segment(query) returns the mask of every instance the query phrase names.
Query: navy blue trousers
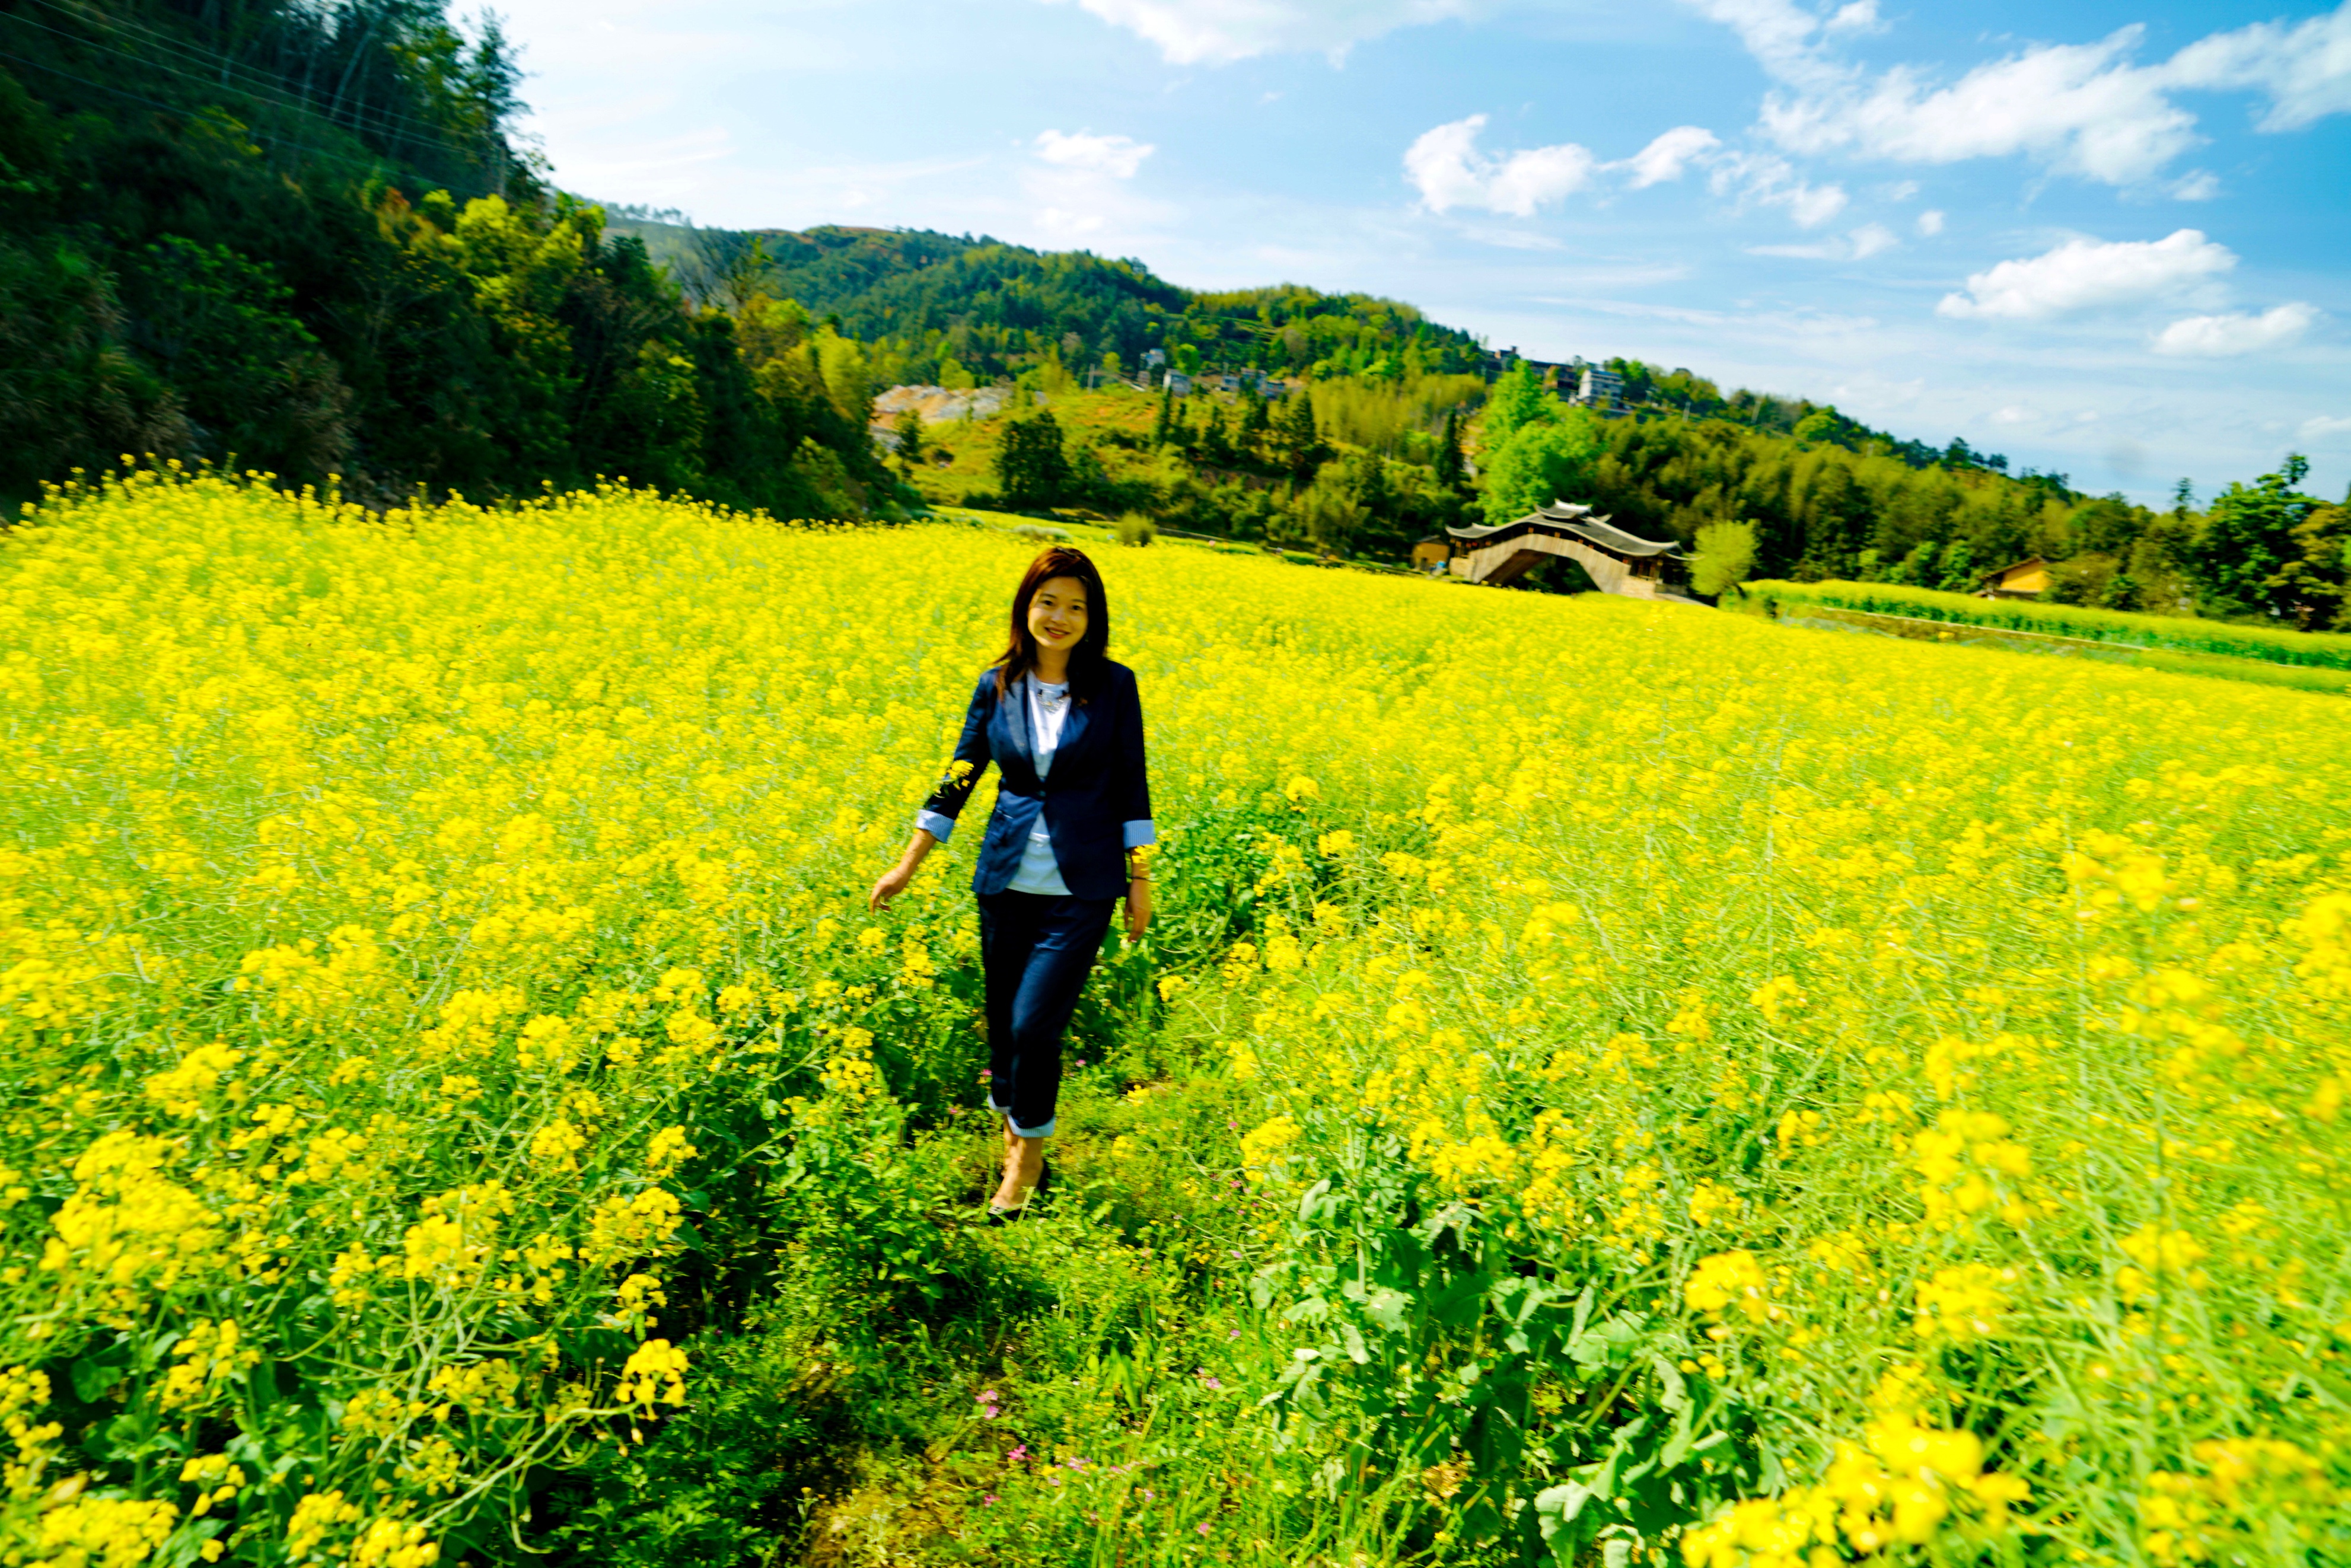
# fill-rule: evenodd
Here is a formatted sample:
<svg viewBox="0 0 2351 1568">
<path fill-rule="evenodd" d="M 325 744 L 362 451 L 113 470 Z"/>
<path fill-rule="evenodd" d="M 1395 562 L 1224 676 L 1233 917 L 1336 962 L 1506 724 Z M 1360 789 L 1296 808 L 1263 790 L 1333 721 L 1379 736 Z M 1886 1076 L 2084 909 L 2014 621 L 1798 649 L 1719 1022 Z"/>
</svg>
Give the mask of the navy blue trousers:
<svg viewBox="0 0 2351 1568">
<path fill-rule="evenodd" d="M 990 1058 L 989 1104 L 1008 1116 L 1017 1135 L 1036 1137 L 1052 1134 L 1061 1068 L 1062 1037 L 1107 931 L 1116 901 L 1007 892 L 979 895 L 981 952 Z"/>
</svg>

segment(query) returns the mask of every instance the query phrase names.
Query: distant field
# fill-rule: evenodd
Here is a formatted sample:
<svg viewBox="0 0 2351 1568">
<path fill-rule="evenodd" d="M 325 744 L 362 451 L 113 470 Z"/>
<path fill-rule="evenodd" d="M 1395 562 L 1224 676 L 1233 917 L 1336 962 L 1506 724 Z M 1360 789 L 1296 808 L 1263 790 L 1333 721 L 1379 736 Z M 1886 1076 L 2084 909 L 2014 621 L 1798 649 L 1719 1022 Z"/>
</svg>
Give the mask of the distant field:
<svg viewBox="0 0 2351 1568">
<path fill-rule="evenodd" d="M 1191 549 L 1102 549 L 1117 655 L 1138 672 L 1150 728 L 1160 919 L 1148 946 L 1110 951 L 1073 1030 L 1053 1195 L 1009 1230 L 976 1223 L 998 1137 L 981 1111 L 970 863 L 988 792 L 892 914 L 863 907 L 946 754 L 1031 542 L 991 528 L 773 524 L 611 488 L 502 511 L 455 506 L 375 517 L 213 480 L 144 480 L 58 501 L 0 547 L 0 1231 L 1 1558 L 89 1567 L 882 1563 L 1368 1565 L 2314 1564 L 2351 1562 L 2351 711 L 2339 699 L 2112 665 L 1811 632 L 1670 603 L 1469 591 Z"/>
<path fill-rule="evenodd" d="M 2351 671 L 2308 664 L 2285 664 L 2254 659 L 2060 635 L 2012 627 L 1854 610 L 1804 600 L 1766 601 L 1776 619 L 1786 624 L 1971 645 L 2033 654 L 2091 658 L 2175 674 L 2282 686 L 2314 692 L 2351 693 Z"/>
<path fill-rule="evenodd" d="M 1074 391 L 1048 396 L 1046 407 L 1061 429 L 1066 445 L 1117 437 L 1134 443 L 1133 447 L 1111 446 L 1105 463 L 1115 470 L 1154 465 L 1157 460 L 1144 445 L 1155 422 L 1159 398 L 1121 384 L 1091 391 Z M 980 419 L 947 421 L 925 426 L 925 446 L 946 450 L 953 459 L 948 465 L 925 465 L 918 473 L 917 486 L 935 504 L 958 505 L 973 492 L 994 492 L 998 481 L 992 465 L 1004 423 L 1021 411 L 1009 403 L 998 413 Z"/>
<path fill-rule="evenodd" d="M 1813 583 L 1760 580 L 1744 585 L 1745 595 L 1762 606 L 1816 604 L 1851 610 L 2010 629 L 2139 647 L 2351 672 L 2351 635 L 2305 632 L 2184 617 L 2141 614 L 2016 600 L 1991 600 L 1898 585 L 1831 580 Z"/>
</svg>

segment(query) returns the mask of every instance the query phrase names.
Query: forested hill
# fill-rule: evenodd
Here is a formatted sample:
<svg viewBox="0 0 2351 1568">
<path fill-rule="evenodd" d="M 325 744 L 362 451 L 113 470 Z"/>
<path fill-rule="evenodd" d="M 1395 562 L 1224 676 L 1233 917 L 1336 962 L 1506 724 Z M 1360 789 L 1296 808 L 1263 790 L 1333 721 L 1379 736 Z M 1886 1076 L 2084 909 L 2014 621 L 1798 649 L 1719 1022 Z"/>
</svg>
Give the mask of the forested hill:
<svg viewBox="0 0 2351 1568">
<path fill-rule="evenodd" d="M 620 476 L 789 515 L 845 514 L 911 497 L 880 467 L 867 435 L 867 379 L 855 349 L 787 311 L 746 319 L 694 307 L 631 236 L 607 234 L 600 213 L 557 194 L 506 137 L 520 75 L 494 22 L 467 33 L 430 0 L 0 0 L 0 504 L 129 455 L 261 467 L 298 484 L 338 476 L 348 494 L 392 499 L 418 486 L 487 498 Z"/>
<path fill-rule="evenodd" d="M 1186 289 L 1158 277 L 1139 261 L 1102 258 L 1085 252 L 1045 252 L 989 239 L 923 231 L 823 226 L 802 231 L 734 231 L 684 226 L 678 214 L 609 207 L 613 232 L 633 235 L 697 297 L 739 301 L 761 292 L 792 300 L 868 345 L 877 370 L 895 381 L 955 385 L 960 375 L 984 381 L 1032 369 L 1049 357 L 1077 370 L 1111 357 L 1131 370 L 1151 348 L 1226 370 L 1253 368 L 1285 375 L 1467 373 L 1479 369 L 1490 358 L 1470 333 L 1429 322 L 1411 305 L 1358 293 L 1332 295 L 1293 284 L 1220 292 Z"/>
</svg>

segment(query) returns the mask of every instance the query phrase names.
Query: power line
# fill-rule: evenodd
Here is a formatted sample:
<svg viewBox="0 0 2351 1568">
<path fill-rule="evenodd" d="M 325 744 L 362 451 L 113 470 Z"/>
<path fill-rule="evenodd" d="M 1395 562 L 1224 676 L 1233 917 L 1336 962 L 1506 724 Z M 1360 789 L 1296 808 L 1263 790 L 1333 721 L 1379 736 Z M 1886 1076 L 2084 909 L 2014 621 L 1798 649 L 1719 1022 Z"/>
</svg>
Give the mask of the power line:
<svg viewBox="0 0 2351 1568">
<path fill-rule="evenodd" d="M 256 96 L 272 98 L 288 106 L 317 113 L 320 107 L 307 99 L 286 96 L 278 90 L 287 84 L 258 68 L 246 65 L 225 52 L 209 51 L 189 40 L 179 38 L 131 19 L 84 15 L 54 0 L 32 0 L 54 13 L 81 25 L 138 37 L 182 57 L 218 66 L 224 76 L 232 70 L 249 79 L 244 89 Z M 401 121 L 432 133 L 438 128 L 392 108 L 356 104 L 350 107 L 354 117 L 376 116 L 380 123 L 376 128 L 389 131 L 392 121 Z M 104 48 L 94 42 L 88 47 Z"/>
<path fill-rule="evenodd" d="M 41 60 L 0 48 L 0 57 L 102 91 L 109 92 L 177 115 L 186 116 L 191 112 L 185 105 L 170 103 L 111 84 L 84 77 Z M 398 165 L 388 158 L 359 159 L 341 152 L 319 148 L 253 131 L 248 126 L 246 133 L 287 150 L 310 153 L 315 156 L 373 172 L 402 172 Z"/>
<path fill-rule="evenodd" d="M 79 37 L 30 18 L 2 11 L 0 16 L 67 40 L 75 47 L 128 60 L 146 69 L 250 98 L 286 110 L 310 115 L 332 124 L 335 120 L 318 106 L 241 82 L 214 83 L 210 77 L 178 68 L 94 39 Z M 388 140 L 422 143 L 445 155 L 452 151 L 445 139 L 427 139 L 414 133 L 365 122 L 347 129 L 373 133 Z M 71 73 L 59 70 L 56 74 L 71 77 Z"/>
<path fill-rule="evenodd" d="M 81 37 L 13 12 L 0 11 L 0 16 L 62 38 L 75 46 L 131 61 L 143 68 L 209 87 L 217 86 L 298 113 L 308 114 L 335 124 L 337 116 L 325 107 L 250 81 L 225 81 L 215 84 L 209 71 L 199 75 L 91 38 Z M 356 103 L 350 108 L 350 118 L 357 123 L 348 129 L 372 133 L 392 141 L 405 141 L 447 156 L 455 151 L 448 132 L 422 129 L 413 131 L 402 130 L 382 117 L 398 113 Z M 224 57 L 214 57 L 225 71 L 231 70 L 266 80 L 261 72 Z M 175 50 L 181 59 L 201 61 L 205 57 L 175 45 L 160 35 L 150 35 L 160 46 Z M 398 116 L 408 124 L 424 129 L 428 123 L 405 115 Z M 72 16 L 64 8 L 50 4 L 49 8 Z M 71 78 L 71 73 L 59 70 L 56 73 Z M 27 59 L 25 63 L 38 65 L 44 63 Z"/>
</svg>

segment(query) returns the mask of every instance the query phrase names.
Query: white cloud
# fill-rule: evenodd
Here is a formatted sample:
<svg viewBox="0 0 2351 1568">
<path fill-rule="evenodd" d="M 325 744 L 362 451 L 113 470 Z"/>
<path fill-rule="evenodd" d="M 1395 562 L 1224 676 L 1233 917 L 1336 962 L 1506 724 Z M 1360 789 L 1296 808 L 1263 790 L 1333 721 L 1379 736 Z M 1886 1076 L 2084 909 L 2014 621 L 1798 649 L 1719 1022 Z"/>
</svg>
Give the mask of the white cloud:
<svg viewBox="0 0 2351 1568">
<path fill-rule="evenodd" d="M 1688 163 L 1720 147 L 1719 140 L 1709 131 L 1695 126 L 1680 126 L 1659 134 L 1640 152 L 1618 166 L 1631 170 L 1630 188 L 1638 189 L 1679 179 Z"/>
<path fill-rule="evenodd" d="M 1822 17 L 1786 0 L 1686 0 L 1698 12 L 1733 29 L 1750 54 L 1778 79 L 1826 89 L 1851 74 L 1825 60 L 1818 46 L 1825 26 Z M 1874 5 L 1866 8 L 1868 18 L 1874 21 Z M 1840 17 L 1856 9 L 1849 5 Z"/>
<path fill-rule="evenodd" d="M 1588 150 L 1572 143 L 1522 150 L 1500 157 L 1481 152 L 1475 143 L 1489 117 L 1479 114 L 1431 129 L 1416 139 L 1404 155 L 1405 172 L 1431 210 L 1441 213 L 1457 206 L 1476 207 L 1523 217 L 1588 185 L 1599 162 Z"/>
<path fill-rule="evenodd" d="M 2194 171 L 2173 183 L 2169 188 L 2169 193 L 2176 199 L 2183 201 L 2200 201 L 2212 199 L 2220 193 L 2220 185 L 2218 177 L 2208 171 Z"/>
<path fill-rule="evenodd" d="M 1307 51 L 1342 57 L 1351 47 L 1398 28 L 1467 16 L 1474 0 L 1077 0 L 1083 9 L 1110 24 L 1128 29 L 1156 47 L 1169 63 L 1221 65 L 1269 53 Z"/>
<path fill-rule="evenodd" d="M 1112 231 L 1131 235 L 1165 220 L 1172 212 L 1166 205 L 1135 195 L 1129 183 L 1156 148 L 1123 135 L 1054 130 L 1040 132 L 1030 144 L 1036 160 L 1020 170 L 1019 182 L 1031 218 L 1050 239 L 1068 244 L 1089 243 Z"/>
<path fill-rule="evenodd" d="M 1815 186 L 1802 179 L 1786 161 L 1768 154 L 1729 153 L 1715 161 L 1709 183 L 1714 193 L 1735 195 L 1740 205 L 1778 205 L 1786 208 L 1801 228 L 1815 228 L 1835 217 L 1848 203 L 1844 191 L 1835 183 Z"/>
<path fill-rule="evenodd" d="M 1921 212 L 1915 221 L 1915 227 L 1921 235 L 1929 237 L 1942 234 L 1946 225 L 1945 214 L 1940 210 L 1930 209 Z"/>
<path fill-rule="evenodd" d="M 1971 70 L 1951 87 L 1931 90 L 1909 67 L 1892 68 L 1869 89 L 1767 99 L 1761 120 L 1768 133 L 1788 150 L 1810 153 L 1844 150 L 1901 162 L 1941 163 L 2027 153 L 2063 171 L 2116 184 L 2140 183 L 2198 142 L 2193 116 L 2170 102 L 2155 73 L 2119 63 L 2140 36 L 2134 26 L 2097 44 L 2043 47 Z"/>
<path fill-rule="evenodd" d="M 2351 112 L 2351 3 L 2291 27 L 2276 23 L 2260 23 L 2197 41 L 2181 49 L 2166 67 L 2167 76 L 2179 86 L 2199 88 L 2251 88 L 2267 92 L 2272 101 L 2259 126 L 2267 131 L 2298 129 L 2329 114 Z"/>
<path fill-rule="evenodd" d="M 1845 235 L 1811 243 L 1747 246 L 1748 254 L 1796 258 L 1846 261 L 1863 260 L 1900 246 L 1898 237 L 1882 225 L 1870 222 Z"/>
<path fill-rule="evenodd" d="M 2351 436 L 2351 417 L 2316 416 L 2303 422 L 2299 433 L 2304 440 L 2314 443 L 2340 436 Z"/>
<path fill-rule="evenodd" d="M 1870 33 L 1884 30 L 1885 25 L 1878 16 L 1876 0 L 1852 0 L 1828 17 L 1823 26 L 1827 33 L 1851 32 Z"/>
<path fill-rule="evenodd" d="M 1104 175 L 1122 180 L 1133 177 L 1156 147 L 1120 135 L 1096 135 L 1087 132 L 1066 134 L 1057 130 L 1047 130 L 1037 136 L 1033 144 L 1041 161 L 1063 168 Z"/>
<path fill-rule="evenodd" d="M 2258 128 L 2273 131 L 2298 129 L 2329 114 L 2351 112 L 2351 3 L 2297 25 L 2258 24 L 2199 39 L 2157 65 L 2140 65 L 2132 58 L 2145 34 L 2136 24 L 2095 43 L 2040 45 L 1975 68 L 1949 85 L 1938 85 L 1917 67 L 1896 66 L 1873 78 L 1832 56 L 1829 46 L 1835 32 L 1876 22 L 1850 5 L 1826 19 L 1787 0 L 1685 0 L 1694 9 L 1733 28 L 1761 66 L 1793 92 L 1767 98 L 1761 125 L 1784 149 L 1809 154 L 1839 150 L 1901 162 L 1935 163 L 2023 155 L 2058 171 L 2116 185 L 2144 184 L 2200 141 L 2195 116 L 2174 100 L 2180 91 L 2232 89 L 2257 91 L 2269 99 Z M 2192 173 L 2173 191 L 2183 199 L 2203 199 L 2217 187 Z"/>
<path fill-rule="evenodd" d="M 1853 247 L 1853 259 L 1860 260 L 1898 247 L 1900 242 L 1890 230 L 1876 223 L 1869 223 L 1853 231 L 1849 237 Z"/>
<path fill-rule="evenodd" d="M 1938 305 L 1938 315 L 1964 319 L 2041 319 L 2075 310 L 2120 304 L 2173 294 L 2236 266 L 2236 255 L 2194 229 L 2181 229 L 2159 241 L 2107 243 L 2086 239 L 2070 240 L 2036 257 L 2006 260 L 1967 279 L 1966 292 L 1947 295 Z"/>
<path fill-rule="evenodd" d="M 2307 303 L 2291 302 L 2260 314 L 2241 312 L 2188 317 L 2172 322 L 2157 336 L 2151 347 L 2159 354 L 2192 357 L 2231 357 L 2284 346 L 2300 338 L 2318 319 L 2318 311 Z"/>
</svg>

